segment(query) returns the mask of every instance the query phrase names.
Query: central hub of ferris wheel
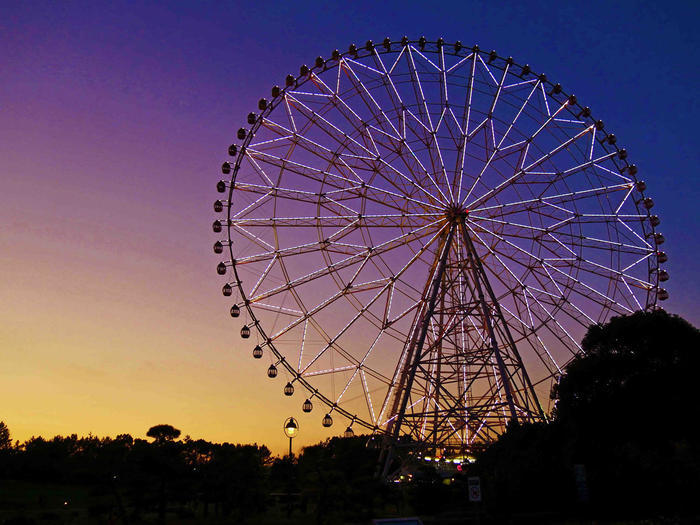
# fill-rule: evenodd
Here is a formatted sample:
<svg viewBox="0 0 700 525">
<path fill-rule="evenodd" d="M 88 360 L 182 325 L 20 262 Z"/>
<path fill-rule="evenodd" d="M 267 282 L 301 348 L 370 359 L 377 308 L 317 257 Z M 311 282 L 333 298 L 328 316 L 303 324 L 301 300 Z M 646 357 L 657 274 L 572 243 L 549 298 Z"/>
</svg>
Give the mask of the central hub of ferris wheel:
<svg viewBox="0 0 700 525">
<path fill-rule="evenodd" d="M 451 204 L 447 209 L 445 215 L 447 219 L 450 223 L 458 223 L 465 220 L 469 214 L 469 210 L 458 204 Z"/>
<path fill-rule="evenodd" d="M 497 438 L 511 421 L 542 421 L 550 408 L 540 405 L 566 364 L 581 351 L 579 341 L 588 326 L 618 315 L 652 307 L 669 296 L 660 284 L 668 279 L 659 217 L 650 213 L 654 204 L 615 135 L 560 85 L 509 58 L 473 46 L 405 37 L 336 50 L 289 75 L 247 117 L 247 126 L 239 129 L 216 190 L 225 195 L 213 205 L 218 214 L 212 230 L 228 234 L 213 245 L 216 254 L 228 253 L 216 271 L 228 278 L 222 289 L 245 342 L 250 339 L 254 359 L 269 359 L 268 377 L 286 376 L 285 396 L 306 392 L 300 410 L 309 415 L 317 404 L 325 409 L 318 421 L 330 428 L 335 416 L 348 421 L 346 436 L 358 427 L 386 436 L 389 443 L 408 442 L 419 448 L 461 453 Z"/>
</svg>

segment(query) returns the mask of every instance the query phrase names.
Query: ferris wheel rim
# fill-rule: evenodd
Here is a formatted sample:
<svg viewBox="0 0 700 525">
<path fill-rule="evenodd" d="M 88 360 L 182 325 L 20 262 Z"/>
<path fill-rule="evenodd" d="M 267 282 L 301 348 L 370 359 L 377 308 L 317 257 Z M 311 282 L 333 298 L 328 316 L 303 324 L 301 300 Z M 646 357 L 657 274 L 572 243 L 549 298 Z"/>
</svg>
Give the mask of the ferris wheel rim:
<svg viewBox="0 0 700 525">
<path fill-rule="evenodd" d="M 253 140 L 263 121 L 263 117 L 272 113 L 285 98 L 285 93 L 301 86 L 310 81 L 312 72 L 323 72 L 338 67 L 341 59 L 348 57 L 355 59 L 366 58 L 374 53 L 385 54 L 399 52 L 391 49 L 392 41 L 387 46 L 385 42 L 383 51 L 369 41 L 363 49 L 352 46 L 346 53 L 334 52 L 331 59 L 315 66 L 307 68 L 307 74 L 301 79 L 287 80 L 288 85 L 273 91 L 273 97 L 256 117 L 250 130 L 246 130 L 243 140 L 235 155 L 235 164 L 228 169 L 232 172 L 231 181 L 228 187 L 228 199 L 226 225 L 228 233 L 229 263 L 234 276 L 234 280 L 251 321 L 248 326 L 255 327 L 262 339 L 262 345 L 270 349 L 277 360 L 277 364 L 282 364 L 293 378 L 292 382 L 298 382 L 314 397 L 319 398 L 330 410 L 329 414 L 335 411 L 353 422 L 375 432 L 382 433 L 384 428 L 348 411 L 321 392 L 304 378 L 276 347 L 273 341 L 265 331 L 252 307 L 244 289 L 235 256 L 231 229 L 232 225 L 231 208 L 237 175 L 247 149 Z M 498 60 L 508 63 L 512 67 L 524 68 L 529 66 L 522 66 L 516 63 L 510 58 L 505 58 L 481 50 L 476 46 L 457 49 L 457 45 L 453 44 L 454 54 L 459 56 L 460 51 L 464 51 L 464 57 L 470 56 L 468 49 L 476 55 L 490 57 L 489 63 Z M 404 48 L 411 45 L 421 46 L 421 51 L 436 53 L 442 47 L 449 46 L 440 40 L 429 42 L 424 39 L 410 40 L 403 38 L 400 45 Z M 625 149 L 620 149 L 613 141 L 602 146 L 607 150 L 609 145 L 614 149 L 615 161 L 621 163 L 637 187 L 640 182 L 634 173 L 629 173 L 634 165 L 621 156 Z M 659 253 L 659 245 L 655 236 L 655 226 L 647 224 L 648 220 L 640 220 L 645 238 L 650 238 L 653 245 L 653 253 Z M 660 287 L 657 279 L 656 285 L 649 289 L 647 295 L 646 308 L 654 308 L 657 304 Z M 655 257 L 647 257 L 649 275 L 658 274 L 661 265 Z M 540 81 L 552 89 L 559 85 L 549 81 L 541 75 L 531 72 L 535 76 L 540 77 Z M 648 210 L 641 210 L 639 204 L 635 201 L 635 208 L 642 215 L 645 211 L 647 219 L 651 216 Z M 574 97 L 572 105 L 583 112 L 583 108 Z M 571 100 L 572 95 L 566 95 L 560 86 L 559 93 Z M 424 50 L 425 46 L 435 46 L 435 49 Z M 607 131 L 603 131 L 607 140 L 610 136 Z M 590 115 L 589 120 L 597 122 Z M 332 61 L 332 66 L 326 66 Z M 642 199 L 644 194 L 641 189 Z"/>
</svg>

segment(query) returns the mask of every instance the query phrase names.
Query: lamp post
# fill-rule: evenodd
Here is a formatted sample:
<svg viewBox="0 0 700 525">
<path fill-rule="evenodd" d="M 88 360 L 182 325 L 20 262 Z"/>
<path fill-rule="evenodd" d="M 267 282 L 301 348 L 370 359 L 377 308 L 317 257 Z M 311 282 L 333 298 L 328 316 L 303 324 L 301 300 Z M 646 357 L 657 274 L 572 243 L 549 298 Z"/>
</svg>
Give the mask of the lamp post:
<svg viewBox="0 0 700 525">
<path fill-rule="evenodd" d="M 292 417 L 288 417 L 285 421 L 283 428 L 285 434 L 289 439 L 289 453 L 290 469 L 292 466 L 293 459 L 292 456 L 292 441 L 298 432 L 299 430 L 299 423 Z M 287 517 L 290 517 L 292 512 L 291 487 L 292 480 L 289 476 L 288 480 L 287 501 L 288 499 Z"/>
<path fill-rule="evenodd" d="M 295 437 L 299 430 L 299 426 L 297 421 L 293 417 L 289 417 L 285 422 L 283 427 L 285 435 L 289 438 L 289 456 L 292 457 L 292 439 Z"/>
</svg>

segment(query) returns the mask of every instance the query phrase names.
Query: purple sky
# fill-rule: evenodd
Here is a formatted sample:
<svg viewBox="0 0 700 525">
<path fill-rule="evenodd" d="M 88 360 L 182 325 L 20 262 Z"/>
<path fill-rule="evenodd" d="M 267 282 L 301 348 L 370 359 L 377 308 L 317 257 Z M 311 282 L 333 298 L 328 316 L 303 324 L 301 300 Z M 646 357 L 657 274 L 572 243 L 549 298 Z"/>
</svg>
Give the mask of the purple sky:
<svg viewBox="0 0 700 525">
<path fill-rule="evenodd" d="M 280 453 L 283 449 L 282 421 L 300 402 L 284 398 L 248 354 L 230 321 L 214 268 L 219 259 L 212 253 L 215 186 L 228 145 L 259 98 L 304 63 L 354 42 L 423 35 L 478 44 L 528 64 L 574 93 L 613 130 L 646 181 L 667 240 L 670 299 L 663 306 L 700 325 L 697 270 L 699 181 L 697 34 L 700 5 L 695 2 L 664 3 L 618 2 L 441 2 L 352 2 L 330 6 L 323 2 L 156 2 L 26 2 L 4 2 L 0 7 L 0 267 L 0 341 L 4 357 L 0 393 L 4 401 L 1 416 L 17 439 L 60 433 L 134 434 L 141 437 L 155 423 L 171 423 L 187 434 L 212 440 L 264 442 Z M 299 445 L 316 441 L 327 435 L 316 421 L 301 430 Z"/>
</svg>

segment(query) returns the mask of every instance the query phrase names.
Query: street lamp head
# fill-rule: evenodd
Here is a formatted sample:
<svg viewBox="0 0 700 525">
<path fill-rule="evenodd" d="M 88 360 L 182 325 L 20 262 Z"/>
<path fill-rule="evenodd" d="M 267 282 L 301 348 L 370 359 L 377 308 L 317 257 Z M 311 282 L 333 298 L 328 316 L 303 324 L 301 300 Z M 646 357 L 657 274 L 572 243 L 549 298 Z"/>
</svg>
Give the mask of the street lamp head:
<svg viewBox="0 0 700 525">
<path fill-rule="evenodd" d="M 296 436 L 299 430 L 299 426 L 297 422 L 292 416 L 285 421 L 284 426 L 284 432 L 287 437 L 292 438 Z"/>
</svg>

